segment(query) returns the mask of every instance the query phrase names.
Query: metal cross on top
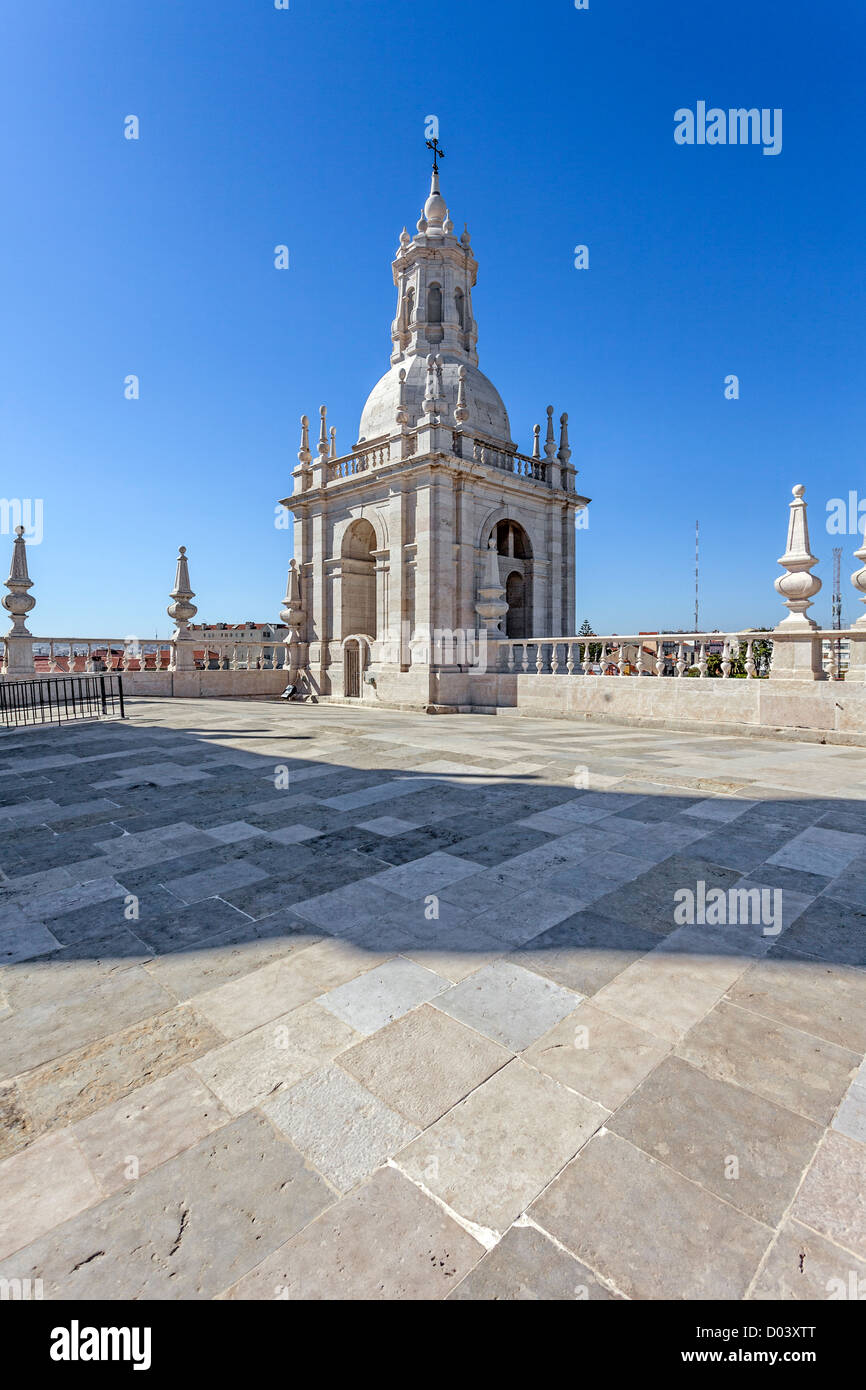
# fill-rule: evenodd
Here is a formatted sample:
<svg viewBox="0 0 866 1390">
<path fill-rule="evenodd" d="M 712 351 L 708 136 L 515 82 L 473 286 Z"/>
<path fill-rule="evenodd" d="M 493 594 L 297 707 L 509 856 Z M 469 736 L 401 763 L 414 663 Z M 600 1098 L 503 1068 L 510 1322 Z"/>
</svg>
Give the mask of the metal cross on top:
<svg viewBox="0 0 866 1390">
<path fill-rule="evenodd" d="M 428 149 L 432 149 L 434 154 L 433 170 L 434 174 L 439 172 L 438 159 L 444 157 L 445 153 L 439 146 L 438 137 L 426 140 L 426 145 Z"/>
</svg>

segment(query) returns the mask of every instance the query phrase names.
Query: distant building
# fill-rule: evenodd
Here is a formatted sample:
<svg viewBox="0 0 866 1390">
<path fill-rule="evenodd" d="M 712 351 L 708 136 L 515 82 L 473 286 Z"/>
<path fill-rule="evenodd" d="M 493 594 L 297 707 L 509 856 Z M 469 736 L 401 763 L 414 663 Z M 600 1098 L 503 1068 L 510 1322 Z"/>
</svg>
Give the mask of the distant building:
<svg viewBox="0 0 866 1390">
<path fill-rule="evenodd" d="M 841 638 L 837 640 L 825 638 L 822 642 L 822 663 L 825 671 L 829 674 L 835 674 L 837 662 L 837 647 L 838 649 L 838 662 L 840 675 L 846 673 L 849 667 L 851 638 Z"/>
</svg>

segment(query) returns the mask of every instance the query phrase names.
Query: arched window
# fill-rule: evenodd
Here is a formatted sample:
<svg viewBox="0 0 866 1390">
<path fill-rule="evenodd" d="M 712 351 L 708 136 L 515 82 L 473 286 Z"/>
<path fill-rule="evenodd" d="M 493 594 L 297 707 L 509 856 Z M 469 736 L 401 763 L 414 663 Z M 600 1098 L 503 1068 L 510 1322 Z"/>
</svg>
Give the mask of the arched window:
<svg viewBox="0 0 866 1390">
<path fill-rule="evenodd" d="M 404 327 L 407 331 L 411 330 L 414 316 L 415 300 L 415 291 L 413 287 L 409 287 L 405 298 L 404 311 Z"/>
<path fill-rule="evenodd" d="M 462 289 L 458 287 L 455 292 L 455 305 L 458 323 L 462 331 L 465 327 L 465 313 L 464 294 Z"/>
<path fill-rule="evenodd" d="M 442 293 L 441 286 L 434 283 L 429 286 L 427 300 L 427 321 L 431 324 L 442 324 Z"/>
</svg>

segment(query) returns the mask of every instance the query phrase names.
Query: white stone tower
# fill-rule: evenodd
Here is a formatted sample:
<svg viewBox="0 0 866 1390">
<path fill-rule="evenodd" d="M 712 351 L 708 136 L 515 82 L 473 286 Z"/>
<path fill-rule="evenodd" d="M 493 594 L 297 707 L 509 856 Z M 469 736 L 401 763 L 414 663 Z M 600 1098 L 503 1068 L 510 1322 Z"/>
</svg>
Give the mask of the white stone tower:
<svg viewBox="0 0 866 1390">
<path fill-rule="evenodd" d="M 561 415 L 559 446 L 554 437 L 553 408 L 548 406 L 543 454 L 536 424 L 532 454 L 518 453 L 501 395 L 478 367 L 477 330 L 471 303 L 478 268 L 466 229 L 458 239 L 440 188 L 438 165 L 434 160 L 431 189 L 413 237 L 404 227 L 392 269 L 397 293 L 390 368 L 372 390 L 362 411 L 357 444 L 350 453 L 339 457 L 322 406 L 317 454 L 310 453 L 308 418 L 304 416 L 293 494 L 282 503 L 294 513 L 294 551 L 298 564 L 303 615 L 300 641 L 306 645 L 311 691 L 322 696 L 381 699 L 435 707 L 484 706 L 477 636 L 526 638 L 574 634 L 575 513 L 589 502 L 576 493 L 566 415 Z"/>
</svg>

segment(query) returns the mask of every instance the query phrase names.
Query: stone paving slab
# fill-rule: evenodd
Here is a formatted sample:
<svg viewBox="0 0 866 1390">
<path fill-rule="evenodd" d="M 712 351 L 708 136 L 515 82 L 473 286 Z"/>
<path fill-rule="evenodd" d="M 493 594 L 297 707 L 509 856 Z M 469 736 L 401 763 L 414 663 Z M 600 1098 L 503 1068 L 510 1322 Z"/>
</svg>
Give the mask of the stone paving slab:
<svg viewBox="0 0 866 1390">
<path fill-rule="evenodd" d="M 341 1066 L 394 1109 L 421 1128 L 427 1128 L 512 1058 L 509 1051 L 426 1003 L 345 1051 L 340 1058 Z"/>
<path fill-rule="evenodd" d="M 608 1112 L 516 1059 L 484 1082 L 394 1159 L 402 1172 L 422 1183 L 452 1209 L 475 1225 L 501 1234 L 605 1119 Z"/>
<path fill-rule="evenodd" d="M 591 1270 L 554 1243 L 547 1235 L 530 1225 L 521 1226 L 514 1224 L 495 1248 L 486 1255 L 447 1298 L 456 1301 L 495 1300 L 522 1301 L 603 1301 L 622 1297 L 607 1289 Z"/>
<path fill-rule="evenodd" d="M 261 1108 L 273 1123 L 339 1191 L 346 1192 L 368 1177 L 417 1134 L 417 1127 L 395 1112 L 339 1067 L 331 1066 L 310 1076 L 265 1102 Z"/>
<path fill-rule="evenodd" d="M 821 1138 L 823 1128 L 734 1085 L 715 1079 L 677 1056 L 665 1058 L 622 1105 L 608 1124 L 612 1131 L 748 1215 L 772 1227 L 776 1227 L 794 1197 Z"/>
<path fill-rule="evenodd" d="M 71 1219 L 0 1263 L 0 1277 L 42 1278 L 47 1297 L 79 1300 L 102 1296 L 131 1299 L 167 1298 L 211 1298 L 232 1283 L 329 1205 L 330 1189 L 260 1115 L 251 1113 L 228 1124 L 182 1154 L 157 1167 L 119 1193 Z"/>
<path fill-rule="evenodd" d="M 740 1212 L 620 1137 L 608 1131 L 595 1137 L 529 1210 L 534 1221 L 592 1269 L 602 1270 L 625 1297 L 680 1299 L 743 1298 L 760 1259 L 772 1239 L 772 1230 Z"/>
<path fill-rule="evenodd" d="M 523 1050 L 575 1008 L 581 996 L 509 961 L 501 960 L 483 967 L 459 984 L 439 996 L 436 1002 L 438 1008 L 516 1053 Z"/>
<path fill-rule="evenodd" d="M 437 717 L 371 709 L 237 701 L 132 700 L 128 722 L 0 736 L 0 1152 L 0 1277 L 43 1277 L 46 1297 L 592 1299 L 857 1297 L 866 1264 L 866 755 L 813 745 L 485 717 Z M 683 888 L 725 904 L 721 919 L 677 917 Z M 766 889 L 773 924 L 748 914 Z M 274 786 L 275 768 L 289 768 L 289 788 Z"/>
<path fill-rule="evenodd" d="M 232 1287 L 227 1296 L 233 1299 L 341 1300 L 431 1300 L 444 1298 L 485 1252 L 483 1246 L 415 1185 L 394 1169 L 385 1167 L 366 1184 L 340 1202 Z"/>
</svg>

